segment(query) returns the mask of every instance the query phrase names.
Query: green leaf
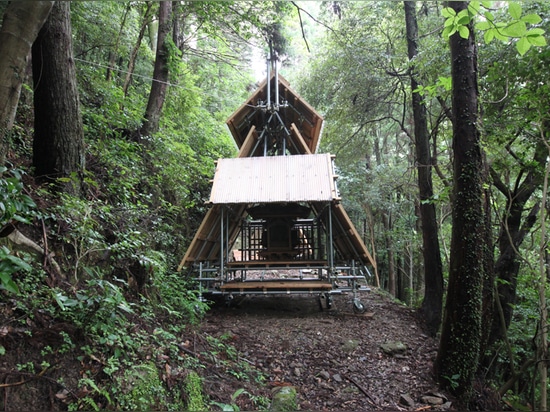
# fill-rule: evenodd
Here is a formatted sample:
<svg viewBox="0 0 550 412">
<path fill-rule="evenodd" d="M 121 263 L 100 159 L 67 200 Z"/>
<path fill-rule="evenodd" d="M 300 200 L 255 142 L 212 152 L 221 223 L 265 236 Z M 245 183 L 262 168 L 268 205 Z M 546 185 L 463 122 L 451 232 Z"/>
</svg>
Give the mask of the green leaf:
<svg viewBox="0 0 550 412">
<path fill-rule="evenodd" d="M 512 3 L 509 3 L 508 11 L 512 18 L 516 19 L 520 19 L 521 17 L 522 12 L 522 8 L 520 4 L 515 2 L 510 2 Z"/>
<path fill-rule="evenodd" d="M 470 23 L 471 19 L 469 15 L 464 15 L 459 18 L 457 23 L 461 25 L 466 25 Z"/>
<path fill-rule="evenodd" d="M 509 40 L 508 36 L 503 35 L 500 30 L 495 29 L 494 32 L 494 34 L 495 38 L 501 41 L 506 42 Z"/>
<path fill-rule="evenodd" d="M 442 16 L 447 18 L 456 16 L 456 14 L 455 10 L 449 7 L 446 7 L 442 9 Z"/>
<path fill-rule="evenodd" d="M 529 37 L 535 37 L 542 36 L 545 32 L 546 31 L 540 28 L 535 28 L 528 31 L 527 30 L 526 36 Z"/>
<path fill-rule="evenodd" d="M 436 84 L 443 86 L 443 87 L 446 91 L 450 91 L 452 87 L 452 77 L 448 76 L 449 77 L 440 76 L 438 79 L 438 83 Z"/>
<path fill-rule="evenodd" d="M 13 219 L 17 221 L 22 223 L 29 224 L 31 223 L 31 220 L 28 219 L 21 216 L 16 215 L 12 217 L 14 218 Z"/>
<path fill-rule="evenodd" d="M 488 11 L 484 13 L 485 18 L 489 21 L 491 22 L 494 21 L 494 17 L 492 13 Z"/>
<path fill-rule="evenodd" d="M 465 10 L 461 10 L 456 16 L 459 21 L 464 18 L 467 17 L 469 23 L 470 15 L 467 9 L 463 9 Z"/>
<path fill-rule="evenodd" d="M 529 36 L 527 37 L 526 37 L 528 41 L 531 45 L 539 47 L 546 46 L 547 44 L 545 37 L 541 36 Z"/>
<path fill-rule="evenodd" d="M 527 23 L 533 24 L 537 24 L 541 22 L 542 20 L 540 16 L 536 14 L 527 14 L 521 18 L 521 20 Z"/>
<path fill-rule="evenodd" d="M 484 36 L 484 40 L 486 44 L 490 44 L 493 39 L 494 39 L 495 35 L 495 31 L 496 30 L 493 29 L 485 31 Z"/>
<path fill-rule="evenodd" d="M 468 10 L 471 15 L 475 15 L 478 14 L 480 8 L 480 4 L 479 1 L 471 1 L 468 5 Z"/>
<path fill-rule="evenodd" d="M 516 48 L 520 55 L 522 56 L 530 49 L 531 45 L 527 39 L 528 38 L 522 37 L 524 38 L 519 39 L 517 43 L 516 44 Z"/>
<path fill-rule="evenodd" d="M 442 32 L 442 36 L 444 39 L 448 39 L 452 34 L 451 31 L 454 30 L 455 30 L 453 26 L 446 26 Z M 454 34 L 454 31 L 453 32 Z"/>
<path fill-rule="evenodd" d="M 521 21 L 517 21 L 502 29 L 502 33 L 505 35 L 512 37 L 519 38 L 523 36 L 524 36 L 527 31 L 527 28 L 525 22 Z"/>
<path fill-rule="evenodd" d="M 241 395 L 241 394 L 246 392 L 244 388 L 239 388 L 241 389 L 237 389 L 233 395 L 231 396 L 231 400 L 233 401 L 237 400 L 235 399 Z"/>
<path fill-rule="evenodd" d="M 20 270 L 29 271 L 33 268 L 29 264 L 20 258 L 16 256 L 10 254 L 5 252 L 5 247 L 1 256 L 3 261 L 0 261 L 0 273 L 13 273 Z"/>
<path fill-rule="evenodd" d="M 459 29 L 459 35 L 464 39 L 468 39 L 469 37 L 470 32 L 467 26 L 460 26 Z"/>
<path fill-rule="evenodd" d="M 490 29 L 493 27 L 491 23 L 487 21 L 481 21 L 477 23 L 476 23 L 475 27 L 477 28 L 475 29 L 481 30 L 481 31 Z"/>
<path fill-rule="evenodd" d="M 1 288 L 2 288 L 14 294 L 19 294 L 19 290 L 17 285 L 13 280 L 9 274 L 0 272 L 0 276 Z"/>
<path fill-rule="evenodd" d="M 483 7 L 487 8 L 491 8 L 493 3 L 494 2 L 490 1 L 486 0 L 487 1 L 483 1 L 480 3 L 484 6 Z"/>
</svg>

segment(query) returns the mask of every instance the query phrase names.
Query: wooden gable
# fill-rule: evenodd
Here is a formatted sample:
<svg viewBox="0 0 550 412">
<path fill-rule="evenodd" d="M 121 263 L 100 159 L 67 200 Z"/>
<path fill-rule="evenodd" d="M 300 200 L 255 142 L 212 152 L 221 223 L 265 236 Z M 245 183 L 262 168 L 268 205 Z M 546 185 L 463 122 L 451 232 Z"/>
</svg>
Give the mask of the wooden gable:
<svg viewBox="0 0 550 412">
<path fill-rule="evenodd" d="M 322 116 L 318 113 L 293 90 L 286 79 L 278 74 L 278 83 L 279 97 L 281 104 L 278 113 L 285 126 L 290 132 L 291 145 L 289 143 L 289 150 L 291 154 L 300 154 L 315 153 L 319 143 L 323 122 Z M 261 125 L 265 124 L 268 113 L 260 108 L 260 103 L 267 100 L 267 83 L 265 79 L 245 102 L 229 117 L 226 123 L 239 149 L 246 145 L 250 156 L 263 155 L 258 151 L 253 150 L 254 138 L 259 138 L 257 128 Z M 275 89 L 275 75 L 270 78 L 271 95 Z"/>
</svg>

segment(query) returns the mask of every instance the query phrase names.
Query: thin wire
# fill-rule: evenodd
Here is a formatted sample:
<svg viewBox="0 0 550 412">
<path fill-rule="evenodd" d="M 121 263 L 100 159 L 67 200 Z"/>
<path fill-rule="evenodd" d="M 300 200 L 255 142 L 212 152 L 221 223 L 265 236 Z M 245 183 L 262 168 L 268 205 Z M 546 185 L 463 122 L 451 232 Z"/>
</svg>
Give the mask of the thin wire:
<svg viewBox="0 0 550 412">
<path fill-rule="evenodd" d="M 72 58 L 76 61 L 84 62 L 85 63 L 99 67 L 116 71 L 126 74 L 130 73 L 129 71 L 124 70 L 106 65 L 101 64 L 92 62 L 82 59 L 76 58 Z M 137 77 L 147 80 L 160 83 L 179 88 L 186 90 L 190 89 L 180 85 L 179 85 L 161 81 L 147 76 L 141 75 L 135 73 L 131 73 L 131 75 Z"/>
</svg>

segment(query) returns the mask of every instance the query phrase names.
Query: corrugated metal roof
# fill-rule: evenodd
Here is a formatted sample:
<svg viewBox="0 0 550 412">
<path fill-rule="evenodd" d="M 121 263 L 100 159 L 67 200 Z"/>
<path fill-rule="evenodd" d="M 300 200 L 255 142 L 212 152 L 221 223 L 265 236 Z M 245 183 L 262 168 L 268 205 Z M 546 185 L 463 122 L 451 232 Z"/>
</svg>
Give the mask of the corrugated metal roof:
<svg viewBox="0 0 550 412">
<path fill-rule="evenodd" d="M 328 154 L 300 155 L 222 159 L 218 160 L 210 200 L 214 204 L 272 203 L 288 202 L 331 201 L 338 198 L 334 182 L 335 178 L 332 166 L 332 156 Z"/>
</svg>

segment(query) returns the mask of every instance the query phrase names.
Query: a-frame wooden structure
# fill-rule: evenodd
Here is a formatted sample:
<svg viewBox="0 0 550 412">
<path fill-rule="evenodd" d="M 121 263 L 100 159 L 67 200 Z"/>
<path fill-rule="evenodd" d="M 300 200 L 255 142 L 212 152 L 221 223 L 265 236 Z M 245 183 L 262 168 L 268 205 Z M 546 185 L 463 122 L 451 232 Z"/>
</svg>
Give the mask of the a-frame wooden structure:
<svg viewBox="0 0 550 412">
<path fill-rule="evenodd" d="M 178 268 L 198 280 L 202 293 L 220 294 L 230 298 L 235 294 L 302 293 L 319 293 L 324 296 L 349 290 L 354 292 L 354 310 L 364 310 L 355 293 L 371 277 L 368 268 L 376 264 L 340 202 L 333 165 L 334 157 L 329 154 L 316 154 L 324 119 L 292 89 L 287 81 L 276 72 L 271 73 L 268 61 L 268 76 L 246 102 L 226 121 L 239 149 L 238 158 L 218 160 L 210 200 L 211 207 L 202 222 Z M 267 272 L 274 274 L 285 273 L 284 277 L 263 276 Z"/>
</svg>

